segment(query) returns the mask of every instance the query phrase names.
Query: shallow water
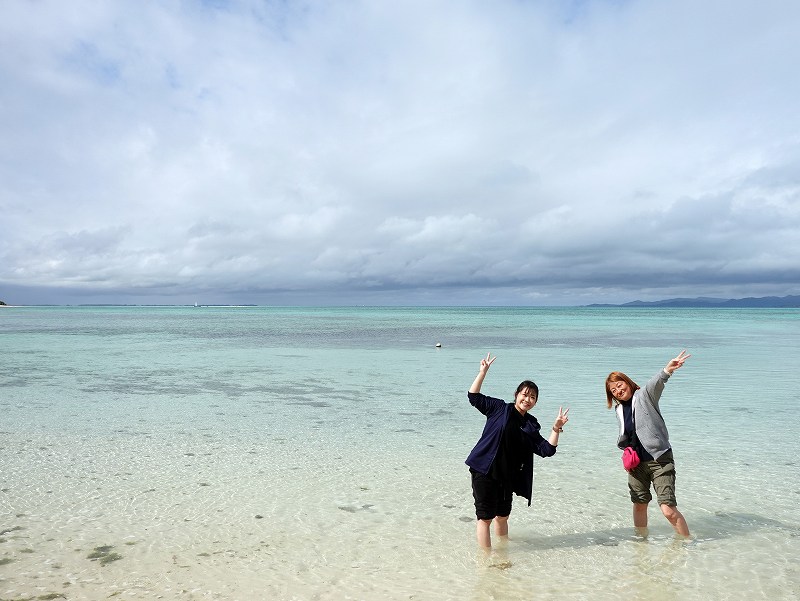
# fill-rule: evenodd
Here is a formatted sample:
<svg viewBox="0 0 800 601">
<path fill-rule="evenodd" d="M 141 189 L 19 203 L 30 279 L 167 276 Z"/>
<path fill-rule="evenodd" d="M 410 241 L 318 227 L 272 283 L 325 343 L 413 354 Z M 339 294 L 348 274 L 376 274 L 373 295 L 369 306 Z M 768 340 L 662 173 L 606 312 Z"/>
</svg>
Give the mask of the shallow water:
<svg viewBox="0 0 800 601">
<path fill-rule="evenodd" d="M 298 309 L 276 308 L 31 307 L 3 309 L 0 319 L 0 600 L 61 594 L 70 599 L 474 599 L 603 599 L 616 594 L 645 599 L 796 599 L 800 593 L 800 541 L 797 392 L 799 312 L 791 310 L 514 309 Z M 547 428 L 561 405 L 572 407 L 557 456 L 536 462 L 533 506 L 517 497 L 510 521 L 510 540 L 487 555 L 476 548 L 469 476 L 463 461 L 480 434 L 484 418 L 467 404 L 465 392 L 487 350 L 499 355 L 483 387 L 488 394 L 509 398 L 519 380 L 532 377 L 542 390 L 535 414 Z M 631 526 L 625 475 L 615 446 L 616 420 L 605 408 L 602 382 L 608 371 L 620 368 L 642 384 L 683 347 L 694 355 L 670 381 L 661 400 L 678 464 L 678 501 L 694 535 L 687 542 L 676 538 L 656 507 L 651 507 L 649 536 L 639 538 Z"/>
</svg>

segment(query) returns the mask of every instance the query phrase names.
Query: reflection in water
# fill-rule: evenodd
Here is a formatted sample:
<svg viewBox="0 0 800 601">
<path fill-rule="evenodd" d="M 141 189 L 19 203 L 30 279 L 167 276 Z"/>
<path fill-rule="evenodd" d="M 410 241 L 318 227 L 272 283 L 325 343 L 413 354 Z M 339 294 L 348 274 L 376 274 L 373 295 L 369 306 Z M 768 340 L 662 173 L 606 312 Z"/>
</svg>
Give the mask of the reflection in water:
<svg viewBox="0 0 800 601">
<path fill-rule="evenodd" d="M 489 550 L 475 549 L 475 580 L 469 598 L 476 600 L 501 599 L 511 600 L 535 597 L 569 599 L 588 599 L 602 591 L 604 596 L 615 596 L 652 601 L 673 601 L 702 598 L 718 589 L 721 582 L 712 576 L 719 573 L 701 571 L 706 576 L 698 578 L 698 567 L 707 562 L 708 553 L 716 553 L 716 543 L 748 537 L 761 530 L 799 532 L 795 526 L 753 514 L 718 512 L 714 515 L 700 516 L 693 520 L 699 538 L 686 538 L 671 533 L 654 535 L 646 528 L 629 527 L 540 537 L 515 537 Z M 576 573 L 574 563 L 569 559 L 578 552 L 585 560 Z M 595 581 L 587 582 L 586 575 L 593 572 Z"/>
<path fill-rule="evenodd" d="M 688 555 L 688 549 L 685 538 L 674 537 L 665 544 L 659 545 L 651 544 L 647 538 L 634 545 L 633 564 L 627 575 L 627 581 L 622 588 L 627 591 L 633 592 L 635 597 L 655 601 L 671 601 L 680 599 L 685 597 L 683 589 L 685 585 L 682 578 L 677 578 L 680 569 L 686 566 Z"/>
</svg>

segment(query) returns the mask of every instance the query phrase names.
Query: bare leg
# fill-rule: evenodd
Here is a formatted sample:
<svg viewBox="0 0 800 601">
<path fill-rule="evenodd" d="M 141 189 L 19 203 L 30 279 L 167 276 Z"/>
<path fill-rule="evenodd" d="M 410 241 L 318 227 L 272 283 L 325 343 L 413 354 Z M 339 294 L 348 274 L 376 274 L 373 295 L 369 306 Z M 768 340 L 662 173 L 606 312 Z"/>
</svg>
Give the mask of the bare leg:
<svg viewBox="0 0 800 601">
<path fill-rule="evenodd" d="M 648 518 L 647 514 L 648 504 L 646 503 L 633 503 L 633 520 L 635 528 L 640 529 L 646 529 L 648 524 Z"/>
<path fill-rule="evenodd" d="M 633 503 L 633 527 L 636 531 L 637 535 L 647 538 L 648 531 L 647 528 L 647 503 Z"/>
<path fill-rule="evenodd" d="M 497 516 L 494 520 L 494 524 L 495 534 L 499 537 L 508 537 L 508 516 Z"/>
<path fill-rule="evenodd" d="M 482 520 L 478 519 L 476 528 L 477 540 L 479 546 L 487 549 L 491 548 L 491 539 L 490 528 L 491 520 Z"/>
<path fill-rule="evenodd" d="M 684 517 L 676 506 L 672 506 L 661 504 L 660 507 L 663 514 L 672 525 L 678 534 L 686 537 L 690 536 L 688 525 Z"/>
</svg>

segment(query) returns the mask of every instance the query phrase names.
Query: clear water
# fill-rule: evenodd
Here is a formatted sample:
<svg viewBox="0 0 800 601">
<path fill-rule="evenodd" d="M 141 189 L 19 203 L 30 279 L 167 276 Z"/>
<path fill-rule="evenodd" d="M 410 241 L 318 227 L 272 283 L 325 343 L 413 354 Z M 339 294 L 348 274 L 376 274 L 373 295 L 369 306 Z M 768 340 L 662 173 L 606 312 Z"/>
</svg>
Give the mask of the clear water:
<svg viewBox="0 0 800 601">
<path fill-rule="evenodd" d="M 605 599 L 615 595 L 645 599 L 796 599 L 800 593 L 800 481 L 798 397 L 800 314 L 797 310 L 509 309 L 66 307 L 26 307 L 0 310 L 0 600 L 60 594 L 69 599 L 524 599 Z M 536 461 L 533 506 L 517 498 L 510 520 L 510 540 L 486 555 L 476 547 L 469 475 L 463 461 L 480 434 L 484 418 L 466 402 L 466 392 L 486 351 L 499 355 L 484 385 L 484 392 L 509 399 L 520 379 L 533 378 L 542 390 L 535 414 L 547 428 L 561 405 L 571 407 L 570 419 L 555 457 Z M 651 507 L 649 536 L 641 538 L 632 530 L 625 475 L 615 445 L 616 419 L 605 407 L 603 379 L 617 368 L 643 383 L 684 347 L 693 355 L 668 383 L 662 402 L 678 466 L 678 501 L 693 534 L 691 541 L 678 540 L 656 507 Z M 107 562 L 87 557 L 99 546 Z"/>
</svg>

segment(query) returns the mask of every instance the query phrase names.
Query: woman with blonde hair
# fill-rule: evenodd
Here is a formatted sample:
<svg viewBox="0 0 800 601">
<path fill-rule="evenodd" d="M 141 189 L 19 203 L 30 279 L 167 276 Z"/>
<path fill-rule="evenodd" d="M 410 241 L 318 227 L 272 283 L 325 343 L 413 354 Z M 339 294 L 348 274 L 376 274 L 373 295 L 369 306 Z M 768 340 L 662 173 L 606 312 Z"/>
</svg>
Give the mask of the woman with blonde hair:
<svg viewBox="0 0 800 601">
<path fill-rule="evenodd" d="M 605 382 L 608 409 L 614 408 L 619 422 L 619 433 L 617 445 L 620 449 L 626 449 L 626 455 L 633 455 L 632 450 L 639 457 L 628 464 L 628 485 L 633 508 L 634 526 L 638 529 L 646 529 L 648 503 L 652 500 L 651 487 L 656 491 L 657 500 L 663 514 L 679 535 L 689 536 L 689 530 L 685 518 L 678 509 L 675 493 L 676 473 L 672 450 L 666 425 L 660 411 L 659 403 L 665 384 L 674 372 L 691 356 L 684 350 L 653 377 L 642 389 L 624 373 L 616 371 L 609 374 Z"/>
</svg>

